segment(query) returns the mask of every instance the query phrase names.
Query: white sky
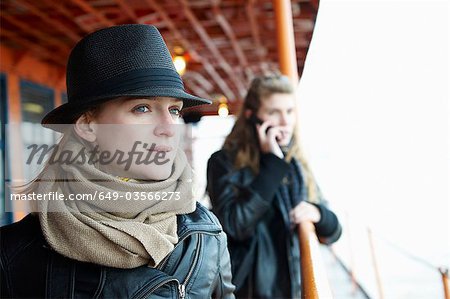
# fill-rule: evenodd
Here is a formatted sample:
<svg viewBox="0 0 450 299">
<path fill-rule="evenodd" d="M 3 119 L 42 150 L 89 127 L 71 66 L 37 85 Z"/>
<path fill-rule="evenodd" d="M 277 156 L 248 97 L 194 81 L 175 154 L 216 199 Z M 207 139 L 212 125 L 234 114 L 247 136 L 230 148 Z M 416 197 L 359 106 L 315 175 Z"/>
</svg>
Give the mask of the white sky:
<svg viewBox="0 0 450 299">
<path fill-rule="evenodd" d="M 299 88 L 303 143 L 318 181 L 328 199 L 340 208 L 348 211 L 358 221 L 369 223 L 375 230 L 420 256 L 438 264 L 450 264 L 449 145 L 449 3 L 445 1 L 343 1 L 321 0 L 317 22 Z"/>
<path fill-rule="evenodd" d="M 429 262 L 439 266 L 450 265 L 450 210 L 449 103 L 449 3 L 445 1 L 355 1 L 321 0 L 317 22 L 299 88 L 302 143 L 321 189 L 341 218 L 341 222 L 350 226 L 335 248 L 345 261 L 349 261 L 349 239 L 351 234 L 354 269 L 359 280 L 374 297 L 377 292 L 365 225 L 370 225 L 377 236 L 381 236 Z M 442 287 L 439 273 L 398 254 L 379 240 L 375 240 L 386 298 L 436 298 L 441 296 Z M 195 168 L 200 175 L 200 193 L 204 191 L 206 163 L 205 157 L 220 147 L 233 122 L 233 118 L 204 117 L 193 135 L 203 136 L 194 144 Z"/>
</svg>

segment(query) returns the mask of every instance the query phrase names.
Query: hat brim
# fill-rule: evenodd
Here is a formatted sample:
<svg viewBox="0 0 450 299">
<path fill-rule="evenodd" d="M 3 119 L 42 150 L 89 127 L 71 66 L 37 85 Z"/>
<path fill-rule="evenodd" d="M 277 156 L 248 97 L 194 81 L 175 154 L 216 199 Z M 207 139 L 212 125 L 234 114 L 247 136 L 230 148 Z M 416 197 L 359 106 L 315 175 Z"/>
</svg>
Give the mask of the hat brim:
<svg viewBox="0 0 450 299">
<path fill-rule="evenodd" d="M 151 88 L 146 88 L 118 94 L 105 94 L 99 97 L 90 98 L 86 105 L 74 102 L 70 102 L 62 105 L 52 110 L 42 119 L 41 124 L 45 127 L 61 132 L 64 126 L 58 126 L 58 124 L 73 124 L 77 118 L 94 106 L 109 100 L 121 97 L 171 97 L 179 99 L 183 101 L 183 108 L 192 107 L 207 104 L 212 104 L 211 100 L 204 99 L 187 93 L 183 90 L 179 89 L 160 87 L 153 87 Z"/>
</svg>

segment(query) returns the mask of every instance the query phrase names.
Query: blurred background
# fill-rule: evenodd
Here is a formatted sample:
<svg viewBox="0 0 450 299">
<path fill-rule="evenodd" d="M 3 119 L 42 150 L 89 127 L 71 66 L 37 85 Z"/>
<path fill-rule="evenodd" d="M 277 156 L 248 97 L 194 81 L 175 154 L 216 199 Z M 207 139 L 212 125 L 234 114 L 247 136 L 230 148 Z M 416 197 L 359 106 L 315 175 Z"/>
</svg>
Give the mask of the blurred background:
<svg viewBox="0 0 450 299">
<path fill-rule="evenodd" d="M 212 153 L 221 148 L 224 138 L 230 131 L 249 82 L 254 76 L 283 70 L 280 59 L 283 54 L 277 37 L 287 33 L 281 29 L 276 10 L 288 2 L 294 40 L 296 71 L 299 77 L 298 92 L 302 144 L 320 187 L 344 226 L 344 236 L 331 248 L 320 247 L 321 257 L 313 264 L 324 267 L 333 298 L 445 298 L 445 272 L 450 266 L 450 246 L 449 67 L 449 1 L 371 1 L 309 0 L 289 1 L 190 1 L 84 0 L 58 1 L 2 0 L 1 5 L 0 85 L 2 132 L 1 136 L 2 202 L 8 202 L 8 184 L 11 179 L 30 181 L 40 169 L 24 166 L 27 144 L 48 142 L 59 137 L 39 126 L 42 115 L 67 101 L 65 90 L 65 65 L 70 48 L 85 34 L 114 24 L 143 23 L 157 26 L 167 43 L 187 89 L 194 94 L 214 100 L 213 105 L 185 113 L 184 119 L 191 131 L 191 146 L 187 151 L 196 174 L 195 193 L 208 206 L 208 198 L 205 193 L 207 160 Z M 17 221 L 24 216 L 24 212 L 9 213 L 2 204 L 1 225 Z"/>
</svg>

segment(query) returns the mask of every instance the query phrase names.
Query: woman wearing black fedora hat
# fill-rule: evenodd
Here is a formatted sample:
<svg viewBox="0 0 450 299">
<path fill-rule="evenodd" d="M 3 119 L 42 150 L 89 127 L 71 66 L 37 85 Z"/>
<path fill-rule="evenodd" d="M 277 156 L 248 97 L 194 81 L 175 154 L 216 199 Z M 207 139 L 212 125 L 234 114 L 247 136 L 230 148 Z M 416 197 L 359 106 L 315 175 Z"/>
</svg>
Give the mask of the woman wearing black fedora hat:
<svg viewBox="0 0 450 299">
<path fill-rule="evenodd" d="M 150 25 L 121 25 L 100 30 L 85 37 L 72 49 L 67 66 L 67 82 L 68 102 L 47 114 L 42 121 L 43 126 L 64 133 L 62 138 L 51 154 L 47 163 L 36 179 L 22 188 L 21 193 L 30 196 L 41 195 L 42 199 L 34 201 L 33 212 L 17 223 L 1 228 L 1 297 L 116 298 L 234 298 L 230 264 L 225 235 L 216 217 L 193 199 L 191 169 L 183 151 L 179 149 L 181 127 L 178 123 L 179 113 L 183 107 L 203 104 L 211 102 L 186 93 L 181 79 L 173 65 L 170 54 L 158 30 Z"/>
</svg>

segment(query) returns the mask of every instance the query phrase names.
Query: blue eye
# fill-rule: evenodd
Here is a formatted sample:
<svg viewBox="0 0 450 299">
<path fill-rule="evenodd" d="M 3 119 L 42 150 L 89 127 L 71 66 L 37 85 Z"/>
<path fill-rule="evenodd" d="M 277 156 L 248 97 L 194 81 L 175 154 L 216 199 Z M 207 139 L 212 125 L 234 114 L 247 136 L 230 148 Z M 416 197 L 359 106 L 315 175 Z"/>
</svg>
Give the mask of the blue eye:
<svg viewBox="0 0 450 299">
<path fill-rule="evenodd" d="M 136 106 L 134 109 L 133 107 L 133 111 L 140 113 L 144 113 L 149 111 L 149 108 L 145 105 L 138 105 L 140 106 Z"/>
<path fill-rule="evenodd" d="M 181 110 L 178 108 L 170 108 L 169 110 L 171 114 L 176 115 L 174 116 L 180 117 L 181 115 Z"/>
</svg>

